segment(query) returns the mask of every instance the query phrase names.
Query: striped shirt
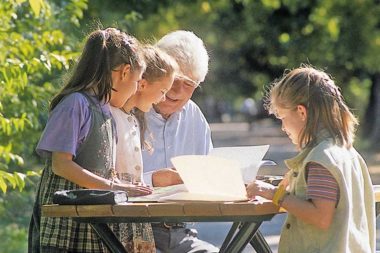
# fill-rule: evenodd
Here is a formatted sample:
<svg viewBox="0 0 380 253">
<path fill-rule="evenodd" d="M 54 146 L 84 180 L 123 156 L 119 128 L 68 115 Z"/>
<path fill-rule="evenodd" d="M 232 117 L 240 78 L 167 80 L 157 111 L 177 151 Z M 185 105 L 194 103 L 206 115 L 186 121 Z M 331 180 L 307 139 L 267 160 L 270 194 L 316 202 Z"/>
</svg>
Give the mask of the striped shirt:
<svg viewBox="0 0 380 253">
<path fill-rule="evenodd" d="M 339 188 L 338 184 L 336 180 L 333 176 L 328 169 L 317 163 L 310 162 L 306 165 L 306 169 L 307 193 L 308 199 L 318 199 L 329 200 L 338 203 L 339 199 Z"/>
</svg>

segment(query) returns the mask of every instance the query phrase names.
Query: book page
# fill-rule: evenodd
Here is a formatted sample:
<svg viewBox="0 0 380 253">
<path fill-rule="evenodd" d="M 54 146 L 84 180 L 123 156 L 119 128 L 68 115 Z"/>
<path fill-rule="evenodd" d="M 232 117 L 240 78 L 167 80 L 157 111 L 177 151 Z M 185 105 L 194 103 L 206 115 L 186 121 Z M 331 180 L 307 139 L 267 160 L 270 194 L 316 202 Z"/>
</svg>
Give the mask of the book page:
<svg viewBox="0 0 380 253">
<path fill-rule="evenodd" d="M 243 177 L 243 181 L 247 184 L 255 180 L 258 171 L 261 165 L 266 164 L 271 164 L 271 162 L 263 162 L 262 160 L 269 148 L 269 145 L 259 145 L 257 146 L 251 146 L 229 147 L 225 147 L 215 148 L 210 151 L 210 156 L 214 156 L 221 157 L 238 162 Z"/>
<path fill-rule="evenodd" d="M 172 201 L 179 201 L 183 202 L 190 201 L 194 201 L 201 202 L 205 201 L 222 202 L 229 202 L 246 201 L 248 200 L 246 196 L 242 196 L 239 198 L 238 196 L 218 195 L 212 195 L 196 193 L 185 192 L 181 192 L 179 193 L 175 193 L 175 194 L 162 197 L 159 200 L 159 202 Z"/>
<path fill-rule="evenodd" d="M 153 194 L 141 197 L 133 198 L 128 199 L 131 201 L 204 201 L 242 201 L 247 200 L 245 187 L 244 183 L 249 183 L 256 178 L 257 172 L 261 165 L 271 165 L 275 162 L 262 160 L 270 145 L 262 145 L 260 146 L 226 147 L 214 148 L 209 155 L 187 155 L 174 157 L 171 160 L 185 184 L 183 185 L 155 188 Z"/>
<path fill-rule="evenodd" d="M 152 194 L 136 197 L 128 197 L 128 201 L 131 202 L 156 202 L 160 200 L 160 198 L 182 192 L 187 192 L 187 187 L 183 184 L 178 184 L 180 185 L 175 185 L 164 187 L 155 187 L 153 190 Z"/>
<path fill-rule="evenodd" d="M 187 195 L 192 198 L 189 200 L 198 200 L 203 201 L 208 200 L 213 201 L 217 200 L 221 202 L 224 198 L 227 201 L 240 201 L 246 199 L 246 192 L 238 161 L 230 160 L 214 156 L 196 155 L 186 155 L 172 158 L 171 161 L 179 173 L 186 187 L 192 195 L 188 194 Z M 183 195 L 180 200 L 185 200 Z"/>
</svg>

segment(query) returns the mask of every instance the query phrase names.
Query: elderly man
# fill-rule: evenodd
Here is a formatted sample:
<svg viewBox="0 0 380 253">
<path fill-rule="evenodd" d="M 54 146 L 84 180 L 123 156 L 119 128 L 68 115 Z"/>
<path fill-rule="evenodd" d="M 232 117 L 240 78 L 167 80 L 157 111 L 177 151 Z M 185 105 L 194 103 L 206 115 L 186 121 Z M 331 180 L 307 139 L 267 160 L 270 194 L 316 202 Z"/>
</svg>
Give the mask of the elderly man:
<svg viewBox="0 0 380 253">
<path fill-rule="evenodd" d="M 180 71 L 175 79 L 172 88 L 166 93 L 166 100 L 159 103 L 146 115 L 147 129 L 145 140 L 153 146 L 153 152 L 143 151 L 144 172 L 154 172 L 144 178 L 146 183 L 156 186 L 167 186 L 182 183 L 181 179 L 176 171 L 172 169 L 171 158 L 178 155 L 195 154 L 202 155 L 207 154 L 212 147 L 211 134 L 210 128 L 203 114 L 199 108 L 191 99 L 192 95 L 195 90 L 204 79 L 208 71 L 208 54 L 201 39 L 191 32 L 187 31 L 175 31 L 164 36 L 156 45 L 174 58 L 180 67 Z M 219 252 L 218 248 L 204 241 L 198 239 L 194 229 L 188 229 L 184 223 L 152 223 L 156 246 L 161 252 L 179 253 L 188 252 Z"/>
</svg>

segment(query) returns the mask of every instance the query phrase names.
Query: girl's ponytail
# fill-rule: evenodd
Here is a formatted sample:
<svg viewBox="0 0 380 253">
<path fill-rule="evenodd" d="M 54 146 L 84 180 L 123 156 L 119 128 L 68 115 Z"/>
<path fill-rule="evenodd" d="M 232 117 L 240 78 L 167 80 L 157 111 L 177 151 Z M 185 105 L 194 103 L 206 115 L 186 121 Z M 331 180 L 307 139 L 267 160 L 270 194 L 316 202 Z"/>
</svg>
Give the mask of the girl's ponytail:
<svg viewBox="0 0 380 253">
<path fill-rule="evenodd" d="M 98 57 L 95 58 L 96 64 L 98 67 L 97 71 L 94 73 L 98 76 L 94 76 L 94 81 L 91 86 L 97 88 L 97 97 L 100 101 L 105 100 L 103 101 L 108 102 L 111 96 L 112 86 L 107 85 L 108 83 L 112 83 L 112 77 L 111 73 L 112 69 L 109 54 L 109 43 L 110 35 L 107 30 L 102 30 L 98 32 L 100 36 L 97 37 L 102 40 L 97 44 L 100 46 L 99 51 Z"/>
</svg>

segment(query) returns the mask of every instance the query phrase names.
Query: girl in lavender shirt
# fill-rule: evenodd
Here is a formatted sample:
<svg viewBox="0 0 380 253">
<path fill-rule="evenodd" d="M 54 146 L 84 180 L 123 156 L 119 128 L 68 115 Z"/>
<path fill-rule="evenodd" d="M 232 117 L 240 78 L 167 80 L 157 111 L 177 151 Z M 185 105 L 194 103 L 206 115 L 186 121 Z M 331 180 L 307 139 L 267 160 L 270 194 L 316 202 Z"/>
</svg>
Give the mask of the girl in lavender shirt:
<svg viewBox="0 0 380 253">
<path fill-rule="evenodd" d="M 114 122 L 110 113 L 109 104 L 115 107 L 122 107 L 130 96 L 136 92 L 137 85 L 145 68 L 145 64 L 141 54 L 142 50 L 136 39 L 114 28 L 108 28 L 104 30 L 96 30 L 89 35 L 82 54 L 70 80 L 53 99 L 50 105 L 50 116 L 37 148 L 37 153 L 46 159 L 46 166 L 43 171 L 37 194 L 29 231 L 29 252 L 106 252 L 106 248 L 89 225 L 77 223 L 69 218 L 62 218 L 40 217 L 40 207 L 45 204 L 51 204 L 54 191 L 87 188 L 123 190 L 134 196 L 143 195 L 151 193 L 151 189 L 145 186 L 122 183 L 116 180 L 115 161 L 115 149 L 116 143 Z"/>
</svg>

